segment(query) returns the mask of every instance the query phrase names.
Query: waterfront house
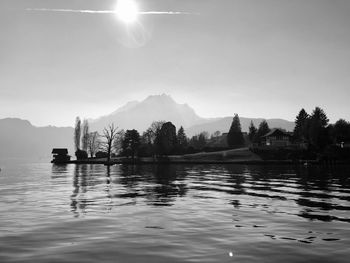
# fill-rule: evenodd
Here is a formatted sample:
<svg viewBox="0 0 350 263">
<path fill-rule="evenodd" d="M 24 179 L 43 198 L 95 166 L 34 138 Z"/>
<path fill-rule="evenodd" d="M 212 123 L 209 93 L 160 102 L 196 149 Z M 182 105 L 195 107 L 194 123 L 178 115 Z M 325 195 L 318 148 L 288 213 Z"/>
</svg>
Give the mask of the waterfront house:
<svg viewBox="0 0 350 263">
<path fill-rule="evenodd" d="M 65 148 L 55 148 L 52 150 L 53 158 L 52 163 L 60 163 L 69 162 L 71 157 L 72 156 L 68 155 L 68 150 Z"/>
<path fill-rule="evenodd" d="M 263 143 L 264 145 L 269 146 L 273 146 L 282 147 L 291 145 L 291 138 L 292 138 L 291 134 L 288 133 L 282 130 L 283 129 L 274 128 L 268 133 L 263 136 L 262 135 Z"/>
</svg>

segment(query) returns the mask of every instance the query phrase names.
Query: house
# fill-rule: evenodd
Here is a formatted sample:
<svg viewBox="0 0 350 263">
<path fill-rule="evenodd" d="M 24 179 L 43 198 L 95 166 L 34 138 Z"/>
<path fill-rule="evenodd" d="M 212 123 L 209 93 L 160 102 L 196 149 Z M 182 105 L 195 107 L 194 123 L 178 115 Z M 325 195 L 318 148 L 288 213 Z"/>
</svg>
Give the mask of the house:
<svg viewBox="0 0 350 263">
<path fill-rule="evenodd" d="M 55 148 L 52 150 L 53 158 L 52 163 L 62 163 L 69 162 L 71 157 L 72 156 L 68 155 L 68 150 L 65 148 Z"/>
<path fill-rule="evenodd" d="M 280 147 L 287 146 L 291 145 L 291 141 L 292 135 L 282 130 L 282 129 L 275 128 L 263 136 L 262 137 L 262 141 L 264 145 L 269 146 L 275 146 Z"/>
</svg>

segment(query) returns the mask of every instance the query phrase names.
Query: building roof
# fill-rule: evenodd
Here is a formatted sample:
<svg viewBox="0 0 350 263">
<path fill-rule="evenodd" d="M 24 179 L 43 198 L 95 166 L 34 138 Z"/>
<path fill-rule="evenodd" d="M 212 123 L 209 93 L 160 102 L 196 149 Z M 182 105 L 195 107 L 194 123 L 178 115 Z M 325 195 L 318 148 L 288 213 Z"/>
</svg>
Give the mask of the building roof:
<svg viewBox="0 0 350 263">
<path fill-rule="evenodd" d="M 275 128 L 273 129 L 269 132 L 263 136 L 261 137 L 277 136 L 286 136 L 290 137 L 292 136 L 288 133 L 278 128 Z"/>
<path fill-rule="evenodd" d="M 53 154 L 68 154 L 68 152 L 67 148 L 53 148 L 52 153 Z"/>
</svg>

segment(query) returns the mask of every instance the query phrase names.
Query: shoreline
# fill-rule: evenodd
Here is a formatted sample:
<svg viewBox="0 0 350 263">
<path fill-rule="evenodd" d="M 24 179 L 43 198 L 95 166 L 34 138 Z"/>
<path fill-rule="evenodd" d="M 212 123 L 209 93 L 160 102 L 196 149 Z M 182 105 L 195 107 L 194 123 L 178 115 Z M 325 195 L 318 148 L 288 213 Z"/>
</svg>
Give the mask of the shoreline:
<svg viewBox="0 0 350 263">
<path fill-rule="evenodd" d="M 107 164 L 106 160 L 74 160 L 63 162 L 51 162 L 54 164 L 93 164 L 116 165 L 120 164 L 135 165 L 152 165 L 169 164 L 167 165 L 176 164 L 234 164 L 257 165 L 267 165 L 271 164 L 280 165 L 299 165 L 303 166 L 312 165 L 335 165 L 350 164 L 349 162 L 341 161 L 325 162 L 314 160 L 296 160 L 298 161 L 290 160 L 142 160 L 142 158 L 133 160 L 129 159 L 125 160 L 113 160 Z"/>
<path fill-rule="evenodd" d="M 330 159 L 326 160 L 321 160 L 311 159 L 307 160 L 303 159 L 299 160 L 295 159 L 286 159 L 282 160 L 274 159 L 264 159 L 260 156 L 252 152 L 249 148 L 245 147 L 246 148 L 240 148 L 214 152 L 201 152 L 192 154 L 180 155 L 174 155 L 155 157 L 139 157 L 134 159 L 126 157 L 113 157 L 108 164 L 107 162 L 107 158 L 91 158 L 79 160 L 60 161 L 56 162 L 52 161 L 52 163 L 61 164 L 102 164 L 106 165 L 129 164 L 143 164 L 147 165 L 152 164 L 152 165 L 165 164 L 234 164 L 257 165 L 266 165 L 270 164 L 281 165 L 299 165 L 303 166 L 312 165 L 329 165 L 329 166 L 341 164 L 350 164 L 350 162 L 348 161 Z"/>
</svg>

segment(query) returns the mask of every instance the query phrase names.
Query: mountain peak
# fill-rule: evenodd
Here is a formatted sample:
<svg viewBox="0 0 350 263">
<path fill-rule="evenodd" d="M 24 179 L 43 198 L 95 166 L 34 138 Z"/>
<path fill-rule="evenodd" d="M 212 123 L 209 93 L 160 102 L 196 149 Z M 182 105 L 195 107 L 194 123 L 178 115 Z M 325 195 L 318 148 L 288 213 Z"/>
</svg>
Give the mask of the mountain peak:
<svg viewBox="0 0 350 263">
<path fill-rule="evenodd" d="M 172 97 L 170 95 L 163 93 L 164 94 L 156 95 L 151 95 L 147 97 L 144 101 L 145 102 L 149 101 L 153 103 L 156 102 L 163 102 L 172 103 L 176 103 Z"/>
<path fill-rule="evenodd" d="M 91 128 L 100 131 L 110 123 L 115 123 L 119 128 L 126 129 L 136 129 L 141 132 L 147 129 L 153 121 L 157 121 L 164 120 L 173 122 L 177 126 L 182 126 L 187 127 L 191 125 L 202 123 L 203 119 L 197 115 L 193 109 L 186 104 L 179 104 L 169 95 L 164 93 L 159 95 L 151 95 L 139 102 L 133 101 L 126 104 L 109 115 L 103 116 L 91 122 Z"/>
</svg>

